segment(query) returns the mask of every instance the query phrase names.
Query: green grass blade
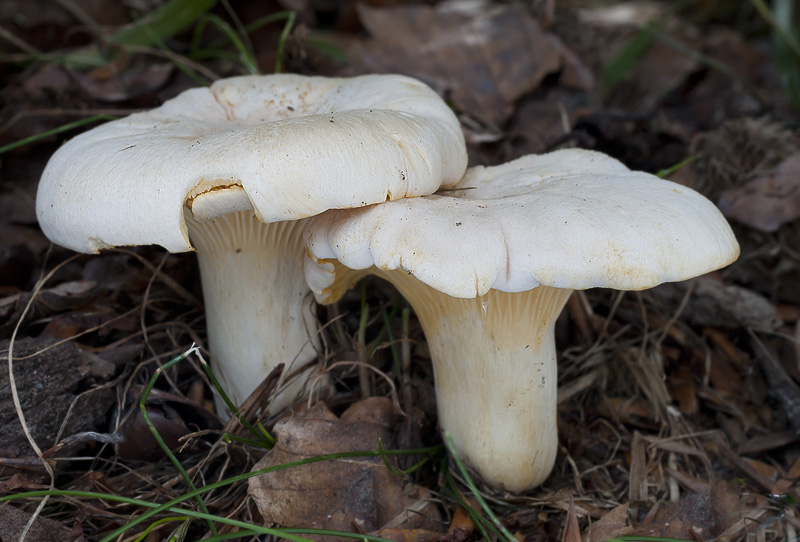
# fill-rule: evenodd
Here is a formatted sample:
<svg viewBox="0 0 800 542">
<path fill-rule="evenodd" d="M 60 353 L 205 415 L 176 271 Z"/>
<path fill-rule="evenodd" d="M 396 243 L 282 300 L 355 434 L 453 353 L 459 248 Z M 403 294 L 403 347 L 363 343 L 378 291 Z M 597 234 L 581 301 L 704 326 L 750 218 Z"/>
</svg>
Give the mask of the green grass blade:
<svg viewBox="0 0 800 542">
<path fill-rule="evenodd" d="M 244 522 L 193 510 L 171 506 L 165 510 L 155 503 L 111 494 L 83 491 L 61 490 L 39 490 L 20 493 L 0 498 L 0 503 L 18 499 L 49 496 L 81 497 L 121 503 L 159 510 L 214 522 L 222 523 L 243 529 L 251 530 L 260 534 L 265 534 L 287 539 L 297 542 L 313 542 L 308 539 L 294 535 L 281 529 L 255 526 Z M 116 538 L 107 536 L 101 539 L 104 542 L 109 542 Z M 361 538 L 361 535 L 355 535 L 354 538 Z M 382 540 L 377 542 L 387 542 Z"/>
<path fill-rule="evenodd" d="M 244 27 L 244 35 L 250 36 L 249 34 L 269 24 L 283 20 L 288 19 L 293 12 L 287 11 L 281 11 L 264 16 L 255 20 Z M 200 45 L 200 38 L 205 30 L 208 21 L 206 21 L 202 20 L 195 26 L 194 32 L 194 36 L 192 44 L 192 55 L 201 54 Z M 225 43 L 225 39 L 217 39 L 206 47 L 213 50 L 222 48 Z M 247 42 L 249 43 L 249 36 Z"/>
<path fill-rule="evenodd" d="M 446 431 L 444 437 L 445 443 L 455 462 L 462 476 L 486 515 L 488 516 L 496 528 L 502 535 L 506 542 L 517 542 L 513 535 L 499 520 L 483 498 L 477 487 L 468 472 L 456 450 L 450 433 Z"/>
<path fill-rule="evenodd" d="M 212 14 L 207 14 L 203 18 L 212 23 L 222 31 L 237 51 L 239 60 L 248 73 L 253 74 L 258 74 L 257 62 L 254 56 L 250 52 L 245 44 L 235 30 L 225 21 L 216 15 Z"/>
<path fill-rule="evenodd" d="M 667 168 L 662 169 L 656 173 L 656 176 L 663 179 L 667 177 L 683 167 L 697 160 L 701 157 L 701 154 L 695 154 Z"/>
<path fill-rule="evenodd" d="M 260 418 L 257 422 L 257 426 L 262 435 L 266 440 L 269 445 L 269 448 L 272 448 L 276 444 L 276 440 L 266 429 L 262 424 Z"/>
<path fill-rule="evenodd" d="M 379 456 L 379 451 L 358 451 L 354 452 L 343 452 L 312 457 L 245 473 L 209 484 L 201 488 L 193 490 L 155 507 L 104 537 L 100 542 L 110 542 L 129 529 L 161 512 L 171 511 L 174 506 L 201 494 L 232 484 L 244 481 L 252 477 L 291 468 L 302 465 L 331 460 L 358 457 L 374 457 Z M 401 455 L 436 454 L 442 452 L 442 446 L 433 446 L 428 448 L 404 450 L 384 450 L 383 453 L 387 455 Z M 0 503 L 4 502 L 8 497 L 0 498 Z"/>
<path fill-rule="evenodd" d="M 393 466 L 389 463 L 387 455 L 383 449 L 382 444 L 382 440 L 379 436 L 378 441 L 378 450 L 381 458 L 384 465 L 389 471 L 398 476 L 403 476 L 405 472 Z"/>
<path fill-rule="evenodd" d="M 214 7 L 218 0 L 169 0 L 167 3 L 144 15 L 138 20 L 105 37 L 105 43 L 123 47 L 150 47 L 158 45 L 190 26 L 202 15 Z M 101 48 L 101 44 L 95 44 L 76 51 L 64 54 L 54 54 L 28 55 L 28 61 L 53 62 L 76 68 L 98 67 L 108 64 L 114 54 L 113 48 Z"/>
<path fill-rule="evenodd" d="M 776 60 L 781 76 L 781 82 L 790 99 L 791 103 L 795 108 L 800 109 L 800 52 L 798 44 L 799 29 L 793 26 L 795 18 L 795 9 L 794 0 L 775 0 L 773 4 L 774 28 L 774 34 L 773 38 Z"/>
<path fill-rule="evenodd" d="M 359 325 L 357 333 L 357 341 L 362 347 L 365 353 L 367 352 L 366 339 L 366 329 L 369 318 L 369 306 L 366 300 L 366 288 L 365 283 L 362 279 L 360 286 L 361 301 L 360 310 L 360 314 Z"/>
<path fill-rule="evenodd" d="M 308 43 L 320 52 L 329 57 L 330 59 L 339 64 L 346 64 L 348 60 L 347 54 L 341 49 L 333 45 L 318 37 L 311 36 L 307 38 Z"/>
<path fill-rule="evenodd" d="M 248 530 L 258 534 L 265 534 L 298 542 L 313 542 L 296 534 L 324 534 L 374 542 L 393 542 L 384 538 L 356 533 L 345 532 L 308 528 L 267 528 L 232 519 L 193 510 L 170 506 L 166 510 L 162 510 L 163 505 L 158 505 L 152 502 L 109 494 L 94 492 L 66 490 L 39 490 L 19 493 L 13 495 L 0 498 L 0 502 L 6 502 L 21 499 L 47 496 L 56 497 L 60 496 L 88 498 L 123 503 L 172 513 L 209 521 L 221 523 Z M 101 539 L 101 542 L 109 542 L 117 536 L 107 535 Z M 130 523 L 125 526 L 123 532 L 134 525 Z"/>
<path fill-rule="evenodd" d="M 61 133 L 95 122 L 102 120 L 113 120 L 117 118 L 116 116 L 100 114 L 84 118 L 55 128 L 8 144 L 4 146 L 0 147 L 0 154 L 4 153 L 23 146 L 57 134 Z"/>
<path fill-rule="evenodd" d="M 150 509 L 102 538 L 99 542 L 111 542 L 130 529 L 160 513 L 166 512 L 184 515 L 208 521 L 213 534 L 217 534 L 213 527 L 214 522 L 223 523 L 254 531 L 260 534 L 268 534 L 300 542 L 309 542 L 309 540 L 289 534 L 300 530 L 265 529 L 210 514 L 200 496 L 215 489 L 243 481 L 255 476 L 322 461 L 360 457 L 383 457 L 389 455 L 441 454 L 442 446 L 404 450 L 386 450 L 343 452 L 312 457 L 245 473 L 197 488 L 193 485 L 180 464 L 164 443 L 151 421 L 144 408 L 144 401 L 152 389 L 158 375 L 194 351 L 194 347 L 162 366 L 151 379 L 140 403 L 143 415 L 155 438 L 190 485 L 190 491 L 163 504 L 158 504 L 116 495 L 79 491 L 49 490 L 26 492 L 0 497 L 0 503 L 29 497 L 52 496 L 74 496 L 121 502 Z M 196 498 L 202 509 L 200 512 L 176 507 L 179 503 Z M 370 540 L 374 542 L 389 542 L 377 537 L 368 537 L 355 533 L 336 533 L 336 536 Z M 314 529 L 303 532 L 313 533 Z"/>
<path fill-rule="evenodd" d="M 141 542 L 146 539 L 151 532 L 162 524 L 179 521 L 183 522 L 187 522 L 190 518 L 187 516 L 179 516 L 175 517 L 163 518 L 155 521 L 143 531 L 143 533 L 132 542 Z"/>
<path fill-rule="evenodd" d="M 249 37 L 249 33 L 242 23 L 240 18 L 230 4 L 229 0 L 221 0 L 224 8 L 233 22 L 237 32 L 249 58 L 255 59 L 256 57 L 255 51 Z"/>
<path fill-rule="evenodd" d="M 290 11 L 280 11 L 258 18 L 245 26 L 245 31 L 249 34 L 269 24 L 290 18 L 294 12 Z"/>
<path fill-rule="evenodd" d="M 220 523 L 224 523 L 244 528 L 257 528 L 245 523 L 209 515 L 176 507 L 175 505 L 192 498 L 197 495 L 260 475 L 316 462 L 357 457 L 375 457 L 379 455 L 379 451 L 356 451 L 317 456 L 245 473 L 213 483 L 187 493 L 160 505 L 146 501 L 115 495 L 93 492 L 61 490 L 44 490 L 24 492 L 0 497 L 0 503 L 26 498 L 48 496 L 71 496 L 115 501 L 151 509 L 102 538 L 99 542 L 110 542 L 128 530 L 159 513 L 168 512 L 188 515 L 192 517 L 212 519 Z M 434 454 L 442 452 L 442 445 L 427 448 L 404 450 L 386 450 L 382 453 L 389 455 L 418 454 Z M 266 530 L 258 528 L 259 534 L 270 534 L 280 536 L 284 533 L 297 533 L 312 532 L 314 529 L 272 529 Z M 348 533 L 342 533 L 336 535 L 361 539 L 363 535 Z M 283 537 L 302 542 L 309 542 L 304 539 L 297 537 Z M 376 542 L 386 542 L 376 537 L 367 537 Z"/>
<path fill-rule="evenodd" d="M 778 35 L 783 42 L 800 58 L 800 39 L 792 31 L 791 26 L 791 19 L 786 17 L 780 12 L 781 18 L 778 19 L 763 0 L 750 0 L 759 13 Z M 777 2 L 776 6 L 784 12 L 787 8 L 787 5 L 790 9 L 794 8 L 790 4 L 786 3 Z"/>
<path fill-rule="evenodd" d="M 692 0 L 683 0 L 679 2 L 673 2 L 660 21 L 650 21 L 641 28 L 627 43 L 605 66 L 602 75 L 602 88 L 605 93 L 609 92 L 629 74 L 651 49 L 655 42 L 657 31 L 662 30 L 666 22 L 685 8 L 693 3 Z"/>
<path fill-rule="evenodd" d="M 457 502 L 461 508 L 465 510 L 484 540 L 492 542 L 503 538 L 502 534 L 485 518 L 478 513 L 463 497 L 456 487 L 454 480 L 449 471 L 446 475 L 446 485 L 443 489 L 446 494 Z M 446 467 L 442 470 L 446 471 Z"/>
<path fill-rule="evenodd" d="M 296 20 L 296 14 L 290 11 L 279 39 L 278 47 L 276 53 L 275 73 L 282 73 L 282 61 L 286 42 Z"/>
<path fill-rule="evenodd" d="M 216 5 L 217 0 L 171 0 L 147 14 L 131 25 L 107 37 L 107 41 L 123 45 L 151 46 L 175 35 L 190 26 L 203 14 L 207 12 Z"/>
<path fill-rule="evenodd" d="M 198 351 L 197 356 L 202 366 L 212 385 L 219 394 L 221 398 L 229 410 L 248 431 L 254 436 L 256 440 L 262 443 L 263 447 L 270 449 L 274 446 L 275 440 L 259 423 L 260 431 L 253 426 L 249 421 L 240 414 L 237 407 L 232 401 L 226 393 L 206 361 Z"/>
<path fill-rule="evenodd" d="M 400 358 L 391 328 L 391 323 L 397 316 L 403 300 L 402 296 L 398 296 L 390 313 L 387 313 L 385 309 L 382 310 L 382 317 L 384 324 L 376 338 L 372 340 L 368 348 L 368 352 L 367 357 L 370 359 L 383 341 L 385 335 L 388 339 L 394 362 L 394 369 L 397 377 L 401 376 L 400 367 Z"/>
<path fill-rule="evenodd" d="M 651 49 L 655 41 L 651 33 L 645 30 L 641 30 L 634 35 L 626 44 L 604 67 L 602 77 L 602 84 L 603 90 L 607 93 L 614 89 L 638 64 Z"/>
<path fill-rule="evenodd" d="M 243 437 L 238 436 L 230 433 L 225 433 L 222 437 L 225 442 L 230 443 L 234 442 L 245 445 L 259 448 L 263 448 L 268 450 L 272 448 L 266 445 L 265 443 L 259 440 L 248 439 Z"/>
<path fill-rule="evenodd" d="M 190 354 L 198 349 L 193 345 L 190 349 L 165 364 L 157 369 L 151 378 L 143 393 L 139 403 L 140 410 L 151 433 L 154 437 L 161 448 L 179 472 L 190 489 L 194 491 L 196 488 L 191 478 L 185 470 L 180 462 L 165 443 L 158 432 L 147 411 L 146 402 L 160 374 L 172 366 L 186 358 Z M 198 494 L 196 499 L 201 509 L 204 513 L 208 514 L 209 512 L 200 494 Z M 213 521 L 208 521 L 209 528 L 213 534 L 217 534 L 216 528 Z"/>
</svg>

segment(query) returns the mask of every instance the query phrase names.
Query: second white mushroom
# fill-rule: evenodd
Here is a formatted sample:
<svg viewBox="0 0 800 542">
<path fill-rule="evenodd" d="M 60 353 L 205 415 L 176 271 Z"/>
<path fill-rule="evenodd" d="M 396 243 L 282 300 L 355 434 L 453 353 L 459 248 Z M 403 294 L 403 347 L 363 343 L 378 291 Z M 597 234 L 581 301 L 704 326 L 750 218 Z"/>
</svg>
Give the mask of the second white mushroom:
<svg viewBox="0 0 800 542">
<path fill-rule="evenodd" d="M 557 450 L 556 407 L 557 373 L 554 324 L 572 290 L 601 287 L 638 291 L 664 282 L 685 280 L 729 264 L 737 258 L 740 249 L 726 221 L 712 203 L 694 191 L 645 173 L 633 172 L 619 162 L 595 151 L 563 150 L 540 156 L 527 156 L 501 166 L 471 168 L 451 193 L 377 204 L 360 209 L 329 211 L 310 220 L 306 230 L 307 247 L 306 278 L 319 302 L 334 303 L 356 280 L 371 272 L 392 282 L 415 309 L 428 341 L 433 361 L 440 426 L 451 433 L 457 451 L 488 485 L 510 492 L 522 492 L 541 484 L 552 470 Z"/>
</svg>

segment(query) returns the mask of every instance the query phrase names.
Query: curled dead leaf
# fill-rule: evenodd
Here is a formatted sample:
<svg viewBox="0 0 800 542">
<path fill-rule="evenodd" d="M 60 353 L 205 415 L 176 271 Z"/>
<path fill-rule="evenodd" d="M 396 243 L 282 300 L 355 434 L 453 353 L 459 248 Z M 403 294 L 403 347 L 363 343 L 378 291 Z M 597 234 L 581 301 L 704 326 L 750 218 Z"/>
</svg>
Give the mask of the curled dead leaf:
<svg viewBox="0 0 800 542">
<path fill-rule="evenodd" d="M 420 5 L 380 8 L 359 4 L 358 11 L 361 22 L 373 38 L 353 48 L 350 60 L 366 71 L 405 73 L 423 80 L 450 98 L 458 109 L 478 120 L 490 129 L 497 130 L 513 111 L 514 102 L 537 87 L 546 76 L 564 69 L 565 83 L 587 90 L 594 85 L 593 76 L 555 35 L 544 31 L 540 23 L 522 6 L 482 6 L 476 10 L 454 3 L 435 7 Z"/>
<path fill-rule="evenodd" d="M 248 491 L 267 523 L 296 527 L 309 527 L 347 531 L 373 532 L 392 522 L 392 528 L 436 530 L 439 525 L 424 518 L 439 519 L 435 506 L 424 502 L 428 497 L 426 490 L 407 483 L 403 477 L 389 470 L 379 457 L 354 457 L 308 464 L 276 471 L 250 478 Z M 377 449 L 379 438 L 385 450 L 392 446 L 392 430 L 396 417 L 390 399 L 373 397 L 355 404 L 338 417 L 321 403 L 278 422 L 273 429 L 278 443 L 253 469 L 257 470 L 323 454 Z M 399 525 L 392 521 L 421 500 L 425 506 L 407 516 Z"/>
<path fill-rule="evenodd" d="M 759 176 L 743 185 L 728 189 L 721 194 L 718 204 L 723 213 L 727 216 L 755 229 L 766 232 L 776 232 L 782 225 L 800 217 L 800 153 L 795 153 L 777 166 L 773 171 Z"/>
<path fill-rule="evenodd" d="M 587 531 L 584 535 L 584 539 L 588 542 L 604 542 L 609 539 L 619 536 L 628 535 L 632 530 L 628 520 L 628 510 L 631 504 L 627 503 L 618 506 L 607 513 L 596 522 L 590 525 Z"/>
</svg>

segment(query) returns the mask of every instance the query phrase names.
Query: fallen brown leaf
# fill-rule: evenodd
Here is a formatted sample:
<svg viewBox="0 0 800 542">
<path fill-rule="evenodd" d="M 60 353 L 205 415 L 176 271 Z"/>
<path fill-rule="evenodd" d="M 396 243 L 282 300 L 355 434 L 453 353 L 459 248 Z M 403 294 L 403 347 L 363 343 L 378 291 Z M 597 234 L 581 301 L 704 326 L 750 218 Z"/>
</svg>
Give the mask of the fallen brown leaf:
<svg viewBox="0 0 800 542">
<path fill-rule="evenodd" d="M 800 217 L 800 153 L 795 153 L 777 166 L 773 171 L 759 176 L 743 185 L 724 190 L 717 204 L 725 215 L 755 229 L 766 232 L 776 231 L 784 224 Z"/>
<path fill-rule="evenodd" d="M 800 318 L 800 306 L 787 304 L 779 304 L 775 307 L 778 315 L 784 323 L 796 323 Z"/>
<path fill-rule="evenodd" d="M 267 523 L 296 527 L 310 527 L 354 532 L 372 532 L 382 528 L 420 500 L 428 497 L 426 490 L 406 483 L 405 479 L 389 470 L 379 457 L 355 457 L 309 464 L 268 473 L 250 479 L 248 492 Z M 339 418 L 321 403 L 278 422 L 273 429 L 277 442 L 271 452 L 255 465 L 254 471 L 313 456 L 341 452 L 378 449 L 378 438 L 386 450 L 392 446 L 392 431 L 396 418 L 390 399 L 373 397 L 352 405 Z M 407 522 L 395 527 L 435 530 L 439 525 L 424 518 L 439 519 L 435 507 L 431 505 L 407 515 Z M 329 541 L 333 537 L 321 537 Z"/>
<path fill-rule="evenodd" d="M 762 505 L 753 494 L 744 492 L 743 488 L 735 486 L 729 481 L 718 481 L 707 491 L 684 494 L 678 502 L 664 506 L 649 518 L 634 528 L 631 534 L 677 538 L 689 540 L 714 538 L 724 533 L 728 536 L 734 536 L 746 527 L 745 518 L 756 520 L 763 514 Z M 735 532 L 731 532 L 731 527 L 738 527 Z M 751 525 L 756 525 L 757 521 L 751 521 Z"/>
<path fill-rule="evenodd" d="M 628 518 L 629 503 L 618 506 L 604 515 L 602 518 L 590 525 L 584 537 L 587 542 L 604 542 L 610 538 L 630 534 L 633 528 L 629 525 Z"/>
<path fill-rule="evenodd" d="M 448 530 L 447 536 L 447 540 L 453 542 L 459 542 L 465 540 L 469 534 L 473 532 L 475 528 L 475 524 L 464 507 L 459 506 L 454 515 Z"/>
<path fill-rule="evenodd" d="M 497 130 L 512 112 L 515 101 L 538 86 L 544 77 L 565 67 L 570 81 L 585 88 L 594 85 L 589 73 L 555 35 L 545 32 L 538 21 L 520 6 L 496 6 L 469 11 L 459 10 L 455 5 L 434 7 L 419 5 L 388 8 L 374 8 L 359 4 L 359 14 L 361 21 L 373 39 L 354 48 L 351 59 L 368 71 L 405 73 L 428 82 L 452 99 L 457 108 L 483 123 L 493 131 Z"/>
<path fill-rule="evenodd" d="M 605 416 L 615 419 L 627 424 L 650 427 L 654 425 L 656 421 L 653 413 L 645 401 L 639 398 L 625 398 L 609 397 L 604 399 L 597 406 L 598 412 Z"/>
<path fill-rule="evenodd" d="M 775 84 L 764 80 L 763 70 L 771 61 L 767 52 L 749 41 L 736 31 L 718 27 L 703 36 L 701 45 L 704 55 L 726 66 L 738 77 L 737 84 L 732 84 L 733 78 L 720 70 L 710 70 L 689 92 L 684 99 L 690 107 L 697 123 L 703 126 L 717 126 L 721 120 L 734 119 L 756 115 L 759 111 L 759 104 L 752 85 L 757 84 L 769 87 Z M 785 107 L 786 98 L 769 88 L 769 100 L 776 109 Z"/>
<path fill-rule="evenodd" d="M 666 466 L 665 472 L 672 478 L 682 486 L 687 489 L 694 492 L 708 491 L 710 489 L 710 485 L 707 481 L 670 468 Z"/>
<path fill-rule="evenodd" d="M 42 289 L 36 299 L 39 304 L 44 306 L 53 311 L 61 311 L 81 307 L 87 304 L 97 293 L 97 283 L 93 281 L 81 280 L 74 280 L 76 281 L 63 282 L 52 288 Z"/>
<path fill-rule="evenodd" d="M 711 351 L 709 358 L 708 376 L 711 387 L 724 398 L 732 397 L 742 393 L 744 386 L 744 381 L 738 372 L 736 367 L 727 356 L 719 354 L 716 349 Z"/>
<path fill-rule="evenodd" d="M 46 517 L 39 516 L 34 522 L 26 537 L 26 542 L 85 542 L 85 538 L 81 536 L 77 537 L 71 536 L 71 531 L 55 521 Z M 3 503 L 0 507 L 0 541 L 20 540 L 25 527 L 32 516 L 27 512 Z"/>
<path fill-rule="evenodd" d="M 800 456 L 794 462 L 789 470 L 787 474 L 787 478 L 794 480 L 800 479 Z"/>
<path fill-rule="evenodd" d="M 800 440 L 800 438 L 794 430 L 787 430 L 770 433 L 765 435 L 757 435 L 744 442 L 738 449 L 739 453 L 743 455 L 757 454 L 761 453 L 788 445 Z M 797 473 L 800 474 L 800 469 Z"/>
<path fill-rule="evenodd" d="M 527 96 L 521 99 L 515 113 L 509 122 L 508 131 L 509 142 L 514 156 L 535 153 L 542 153 L 550 150 L 569 135 L 580 118 L 576 111 L 575 100 L 559 87 L 548 92 L 544 98 Z"/>
<path fill-rule="evenodd" d="M 581 535 L 573 496 L 570 498 L 569 508 L 567 514 L 567 519 L 561 539 L 561 542 L 581 542 Z"/>
<path fill-rule="evenodd" d="M 673 400 L 677 401 L 680 411 L 686 415 L 693 415 L 697 413 L 699 408 L 699 404 L 697 398 L 697 391 L 694 379 L 692 373 L 685 367 L 680 367 L 676 373 L 669 378 L 669 384 L 670 394 Z"/>
</svg>

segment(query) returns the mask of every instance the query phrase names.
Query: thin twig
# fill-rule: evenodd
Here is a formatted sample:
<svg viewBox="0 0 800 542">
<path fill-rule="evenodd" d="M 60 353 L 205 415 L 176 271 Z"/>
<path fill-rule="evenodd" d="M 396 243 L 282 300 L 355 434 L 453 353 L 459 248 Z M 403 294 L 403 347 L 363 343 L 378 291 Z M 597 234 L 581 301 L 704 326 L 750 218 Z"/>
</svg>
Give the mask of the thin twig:
<svg viewBox="0 0 800 542">
<path fill-rule="evenodd" d="M 56 266 L 45 276 L 37 282 L 28 301 L 15 326 L 9 342 L 7 358 L 7 366 L 10 390 L 17 415 L 26 438 L 37 456 L 42 462 L 50 477 L 50 489 L 54 489 L 55 474 L 51 465 L 44 457 L 42 452 L 29 430 L 25 415 L 22 409 L 13 369 L 13 350 L 15 339 L 28 312 L 33 305 L 34 300 L 45 284 L 56 272 L 79 256 L 76 254 Z M 24 542 L 28 532 L 46 504 L 48 499 L 46 495 L 39 504 L 27 523 L 18 541 Z"/>
<path fill-rule="evenodd" d="M 29 55 L 36 56 L 40 56 L 42 53 L 38 50 L 2 26 L 0 26 L 0 38 L 4 39 Z"/>
</svg>

